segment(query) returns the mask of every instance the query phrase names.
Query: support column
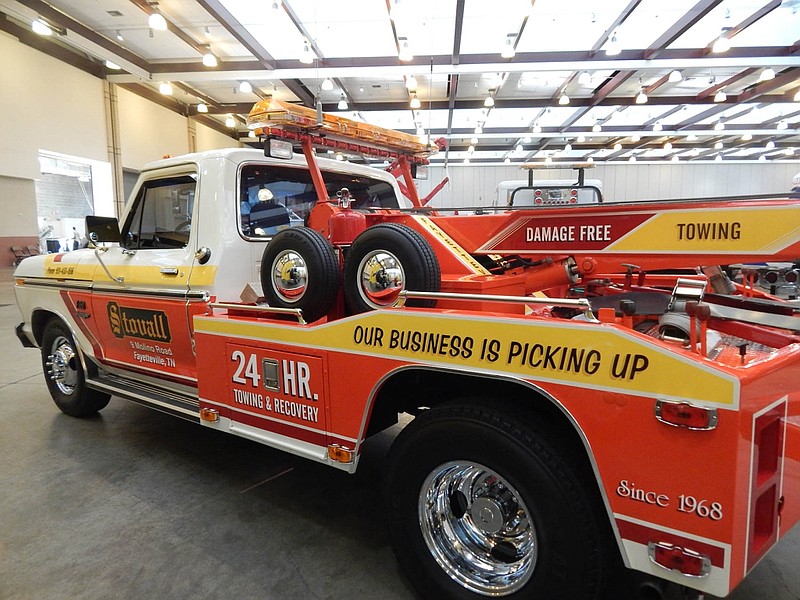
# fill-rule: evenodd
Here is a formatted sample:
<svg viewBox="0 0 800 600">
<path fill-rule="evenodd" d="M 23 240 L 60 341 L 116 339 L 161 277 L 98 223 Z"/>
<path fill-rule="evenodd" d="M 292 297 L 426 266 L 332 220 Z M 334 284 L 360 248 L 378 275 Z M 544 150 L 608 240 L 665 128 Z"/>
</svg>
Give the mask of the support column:
<svg viewBox="0 0 800 600">
<path fill-rule="evenodd" d="M 104 80 L 104 101 L 106 121 L 106 127 L 108 159 L 111 164 L 114 195 L 114 207 L 116 216 L 119 217 L 122 213 L 122 209 L 126 200 L 124 196 L 123 175 L 121 153 L 119 112 L 116 84 Z"/>
</svg>

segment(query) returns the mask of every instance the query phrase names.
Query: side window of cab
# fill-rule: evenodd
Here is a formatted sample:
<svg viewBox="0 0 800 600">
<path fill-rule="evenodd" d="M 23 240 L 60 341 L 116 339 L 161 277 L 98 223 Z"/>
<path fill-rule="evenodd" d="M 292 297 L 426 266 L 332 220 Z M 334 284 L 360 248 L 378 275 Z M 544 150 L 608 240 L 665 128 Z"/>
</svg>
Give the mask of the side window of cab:
<svg viewBox="0 0 800 600">
<path fill-rule="evenodd" d="M 129 250 L 162 249 L 167 248 L 182 248 L 188 245 L 197 185 L 197 174 L 187 174 L 145 181 L 136 197 L 133 209 L 130 213 L 123 229 L 124 233 L 122 245 Z"/>
</svg>

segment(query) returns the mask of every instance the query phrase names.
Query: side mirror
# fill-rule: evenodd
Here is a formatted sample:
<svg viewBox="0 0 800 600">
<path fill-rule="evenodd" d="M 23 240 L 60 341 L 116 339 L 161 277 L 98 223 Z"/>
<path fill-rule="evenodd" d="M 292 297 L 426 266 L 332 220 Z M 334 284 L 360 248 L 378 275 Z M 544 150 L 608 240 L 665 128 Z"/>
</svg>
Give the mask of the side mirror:
<svg viewBox="0 0 800 600">
<path fill-rule="evenodd" d="M 87 233 L 87 237 L 94 243 L 103 242 L 120 242 L 121 238 L 118 220 L 116 217 L 106 217 L 87 215 L 85 219 L 85 228 Z"/>
</svg>

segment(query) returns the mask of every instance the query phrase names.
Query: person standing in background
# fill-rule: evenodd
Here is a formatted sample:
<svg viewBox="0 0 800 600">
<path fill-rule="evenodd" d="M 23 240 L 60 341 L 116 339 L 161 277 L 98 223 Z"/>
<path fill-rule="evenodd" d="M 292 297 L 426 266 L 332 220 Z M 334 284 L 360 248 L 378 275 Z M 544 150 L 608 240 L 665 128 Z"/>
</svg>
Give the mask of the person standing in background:
<svg viewBox="0 0 800 600">
<path fill-rule="evenodd" d="M 74 226 L 73 229 L 73 237 L 72 250 L 76 250 L 80 247 L 81 241 L 81 235 Z"/>
</svg>

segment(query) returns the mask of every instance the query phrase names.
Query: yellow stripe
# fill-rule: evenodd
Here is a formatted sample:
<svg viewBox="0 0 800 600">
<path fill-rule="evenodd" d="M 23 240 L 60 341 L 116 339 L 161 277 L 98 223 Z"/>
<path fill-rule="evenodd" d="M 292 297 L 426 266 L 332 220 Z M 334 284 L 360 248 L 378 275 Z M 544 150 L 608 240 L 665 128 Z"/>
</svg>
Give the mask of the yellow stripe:
<svg viewBox="0 0 800 600">
<path fill-rule="evenodd" d="M 687 253 L 719 253 L 734 254 L 739 253 L 772 254 L 800 240 L 800 213 L 796 207 L 751 207 L 753 208 L 667 211 L 655 215 L 639 227 L 605 249 L 617 252 L 625 251 Z"/>
<path fill-rule="evenodd" d="M 484 275 L 490 275 L 490 272 L 479 263 L 436 224 L 426 216 L 415 216 L 414 219 L 431 234 L 440 240 L 447 249 L 466 266 L 473 270 L 475 274 Z"/>
<path fill-rule="evenodd" d="M 554 324 L 516 319 L 467 319 L 447 315 L 397 310 L 371 312 L 316 327 L 303 327 L 257 323 L 253 321 L 238 322 L 203 316 L 194 318 L 197 331 L 254 339 L 268 343 L 285 343 L 311 348 L 347 352 L 475 371 L 503 374 L 534 380 L 557 382 L 584 388 L 599 389 L 667 399 L 678 398 L 730 408 L 738 403 L 738 379 L 698 363 L 695 359 L 678 355 L 646 340 L 627 335 L 614 327 L 591 324 Z M 423 344 L 418 349 L 399 343 L 415 336 Z"/>
</svg>

